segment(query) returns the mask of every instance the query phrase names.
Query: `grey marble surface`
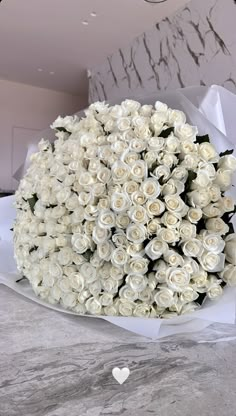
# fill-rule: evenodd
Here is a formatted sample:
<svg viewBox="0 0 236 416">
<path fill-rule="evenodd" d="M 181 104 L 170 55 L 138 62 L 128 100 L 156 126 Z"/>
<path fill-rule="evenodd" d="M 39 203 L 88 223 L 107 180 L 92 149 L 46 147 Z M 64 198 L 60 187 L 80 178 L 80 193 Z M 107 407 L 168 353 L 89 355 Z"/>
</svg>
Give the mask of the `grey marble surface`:
<svg viewBox="0 0 236 416">
<path fill-rule="evenodd" d="M 204 415 L 209 416 L 236 416 L 236 400 L 235 389 L 236 369 L 235 365 L 236 355 L 235 327 L 230 325 L 205 330 L 205 342 L 199 342 L 199 333 L 166 338 L 159 342 L 152 342 L 121 329 L 101 320 L 74 317 L 55 312 L 25 299 L 0 284 L 0 416 L 101 416 L 105 415 L 144 416 L 186 416 Z M 112 368 L 129 366 L 130 376 L 123 385 L 119 385 L 112 376 Z M 217 342 L 223 337 L 225 342 Z"/>
<path fill-rule="evenodd" d="M 186 5 L 173 15 L 158 22 L 158 5 L 152 8 L 157 17 L 156 24 L 138 37 L 126 47 L 116 51 L 101 64 L 91 69 L 91 77 L 89 81 L 89 102 L 100 100 L 117 100 L 121 97 L 137 97 L 157 93 L 161 90 L 171 90 L 192 85 L 207 85 L 218 84 L 234 92 L 236 91 L 236 33 L 235 29 L 236 5 L 235 0 L 186 0 Z"/>
</svg>

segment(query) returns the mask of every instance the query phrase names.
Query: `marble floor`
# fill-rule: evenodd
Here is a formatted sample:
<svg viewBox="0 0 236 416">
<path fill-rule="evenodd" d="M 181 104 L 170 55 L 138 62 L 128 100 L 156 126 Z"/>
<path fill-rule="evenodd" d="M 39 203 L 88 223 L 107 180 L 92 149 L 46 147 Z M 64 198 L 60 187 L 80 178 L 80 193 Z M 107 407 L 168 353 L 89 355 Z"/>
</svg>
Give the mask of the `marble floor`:
<svg viewBox="0 0 236 416">
<path fill-rule="evenodd" d="M 140 416 L 236 416 L 236 328 L 231 325 L 219 325 L 204 330 L 204 342 L 199 342 L 199 333 L 182 335 L 165 338 L 158 342 L 153 342 L 114 326 L 102 320 L 69 316 L 47 309 L 24 298 L 0 284 L 0 416 L 103 416 L 107 415 Z M 129 367 L 130 375 L 124 384 L 119 385 L 112 376 L 113 367 Z"/>
</svg>

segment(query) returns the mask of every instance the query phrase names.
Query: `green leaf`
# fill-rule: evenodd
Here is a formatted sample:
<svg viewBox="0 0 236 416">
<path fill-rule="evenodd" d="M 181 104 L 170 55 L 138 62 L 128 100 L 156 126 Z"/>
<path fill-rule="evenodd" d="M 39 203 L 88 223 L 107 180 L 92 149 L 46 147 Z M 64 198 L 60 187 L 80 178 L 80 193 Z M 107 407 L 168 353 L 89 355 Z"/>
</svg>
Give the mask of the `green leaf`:
<svg viewBox="0 0 236 416">
<path fill-rule="evenodd" d="M 227 234 L 235 233 L 234 232 L 234 228 L 232 223 L 230 221 L 228 224 L 229 228 L 229 232 Z"/>
<path fill-rule="evenodd" d="M 190 170 L 188 173 L 188 177 L 185 185 L 185 189 L 184 192 L 187 192 L 191 190 L 191 186 L 192 182 L 197 176 L 196 172 Z"/>
<path fill-rule="evenodd" d="M 57 132 L 58 131 L 65 132 L 69 134 L 72 134 L 63 127 L 56 127 Z"/>
<path fill-rule="evenodd" d="M 23 280 L 27 279 L 24 275 L 23 277 L 17 280 L 16 279 L 16 283 L 18 283 Z"/>
<path fill-rule="evenodd" d="M 196 138 L 196 142 L 200 144 L 202 144 L 200 143 L 210 142 L 209 135 L 204 135 L 202 136 L 197 136 Z"/>
<path fill-rule="evenodd" d="M 168 128 L 162 131 L 159 135 L 159 137 L 167 138 L 171 133 L 172 132 L 174 132 L 174 127 L 169 127 L 171 128 Z"/>
<path fill-rule="evenodd" d="M 231 155 L 234 151 L 234 149 L 230 149 L 232 150 L 227 150 L 223 152 L 222 152 L 218 155 L 221 157 L 228 155 Z"/>
<path fill-rule="evenodd" d="M 28 202 L 30 206 L 30 208 L 33 214 L 34 214 L 34 207 L 36 203 L 38 200 L 37 194 L 33 194 L 32 198 L 30 198 L 29 197 Z"/>
</svg>

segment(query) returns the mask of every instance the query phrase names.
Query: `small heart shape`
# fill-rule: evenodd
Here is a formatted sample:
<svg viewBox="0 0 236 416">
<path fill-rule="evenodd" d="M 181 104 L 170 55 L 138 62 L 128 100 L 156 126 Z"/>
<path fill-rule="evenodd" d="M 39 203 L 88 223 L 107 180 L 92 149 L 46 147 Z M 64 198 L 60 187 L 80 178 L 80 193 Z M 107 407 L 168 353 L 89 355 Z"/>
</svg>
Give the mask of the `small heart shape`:
<svg viewBox="0 0 236 416">
<path fill-rule="evenodd" d="M 122 369 L 116 367 L 112 370 L 112 374 L 115 379 L 119 384 L 123 384 L 126 381 L 130 374 L 130 372 L 129 368 L 125 367 Z"/>
</svg>

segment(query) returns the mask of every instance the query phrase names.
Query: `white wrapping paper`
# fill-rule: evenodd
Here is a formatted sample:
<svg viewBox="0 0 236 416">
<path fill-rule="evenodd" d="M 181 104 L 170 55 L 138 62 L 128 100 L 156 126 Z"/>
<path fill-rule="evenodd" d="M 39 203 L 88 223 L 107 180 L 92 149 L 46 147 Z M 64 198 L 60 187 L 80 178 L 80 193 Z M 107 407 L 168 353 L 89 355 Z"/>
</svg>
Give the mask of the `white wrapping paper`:
<svg viewBox="0 0 236 416">
<path fill-rule="evenodd" d="M 198 126 L 200 135 L 209 134 L 211 141 L 216 147 L 219 152 L 229 149 L 234 149 L 234 110 L 236 106 L 236 96 L 223 88 L 217 86 L 207 87 L 193 87 L 181 89 L 170 93 L 158 93 L 150 97 L 136 97 L 141 103 L 152 104 L 157 100 L 165 102 L 170 107 L 184 111 L 188 118 L 189 123 Z M 201 309 L 189 314 L 170 319 L 139 318 L 96 316 L 96 318 L 104 319 L 118 326 L 151 339 L 157 339 L 174 334 L 195 332 L 203 329 L 213 323 L 230 324 L 235 324 L 236 288 L 226 288 L 222 297 L 217 301 L 206 301 Z M 14 196 L 0 199 L 0 282 L 22 295 L 40 304 L 52 309 L 68 314 L 79 315 L 71 311 L 66 310 L 59 305 L 51 305 L 36 297 L 27 281 L 15 282 L 22 277 L 18 274 L 13 254 L 13 245 L 11 228 L 14 222 L 15 212 L 13 205 Z M 14 177 L 20 178 L 27 168 L 30 154 L 38 150 L 35 146 L 30 146 L 25 163 Z M 204 337 L 199 332 L 199 340 L 205 342 Z M 51 133 L 47 132 L 42 137 L 46 138 Z M 231 195 L 235 194 L 236 187 L 231 191 Z M 236 186 L 236 179 L 233 184 Z"/>
</svg>

